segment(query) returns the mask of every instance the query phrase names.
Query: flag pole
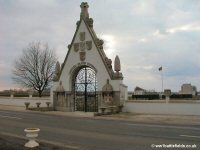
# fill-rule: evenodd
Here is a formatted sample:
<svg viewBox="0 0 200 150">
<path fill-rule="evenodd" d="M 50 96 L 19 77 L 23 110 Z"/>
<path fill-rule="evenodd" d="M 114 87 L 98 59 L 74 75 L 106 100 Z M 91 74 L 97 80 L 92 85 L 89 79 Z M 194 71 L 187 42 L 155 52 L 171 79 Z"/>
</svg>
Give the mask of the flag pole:
<svg viewBox="0 0 200 150">
<path fill-rule="evenodd" d="M 163 88 L 163 68 L 161 71 L 162 84 L 162 95 L 164 93 Z"/>
<path fill-rule="evenodd" d="M 161 71 L 161 100 L 162 98 L 162 94 L 164 93 L 163 88 L 163 70 L 162 66 L 157 69 L 160 71 Z"/>
</svg>

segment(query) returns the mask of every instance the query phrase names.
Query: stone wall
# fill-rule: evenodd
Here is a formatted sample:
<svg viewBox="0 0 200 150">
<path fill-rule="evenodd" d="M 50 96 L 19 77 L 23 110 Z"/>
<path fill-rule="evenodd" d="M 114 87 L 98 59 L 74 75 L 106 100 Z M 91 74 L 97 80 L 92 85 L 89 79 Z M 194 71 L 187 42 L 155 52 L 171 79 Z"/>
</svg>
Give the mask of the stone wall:
<svg viewBox="0 0 200 150">
<path fill-rule="evenodd" d="M 36 107 L 36 103 L 38 102 L 42 102 L 41 103 L 40 107 L 44 107 L 48 106 L 46 104 L 46 102 L 51 102 L 51 106 L 50 104 L 51 107 L 53 103 L 50 99 L 50 97 L 46 98 L 41 98 L 35 97 L 31 98 L 25 97 L 27 98 L 17 98 L 13 97 L 15 98 L 5 97 L 0 97 L 0 105 L 4 105 L 17 106 L 23 106 L 24 108 L 25 104 L 23 103 L 27 102 L 31 102 L 30 103 L 29 107 L 30 106 Z"/>
<path fill-rule="evenodd" d="M 200 115 L 200 100 L 194 101 L 186 101 L 182 100 L 176 101 L 172 101 L 168 103 L 164 100 L 147 101 L 143 100 L 139 101 L 126 101 L 123 110 L 125 112 L 137 113 L 142 114 L 157 114 L 176 115 Z"/>
</svg>

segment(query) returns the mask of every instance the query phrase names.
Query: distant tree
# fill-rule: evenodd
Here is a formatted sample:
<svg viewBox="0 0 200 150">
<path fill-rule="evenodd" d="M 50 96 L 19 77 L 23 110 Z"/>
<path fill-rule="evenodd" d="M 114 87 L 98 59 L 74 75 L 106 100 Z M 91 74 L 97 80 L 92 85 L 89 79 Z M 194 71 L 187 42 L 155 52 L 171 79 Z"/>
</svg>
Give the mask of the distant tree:
<svg viewBox="0 0 200 150">
<path fill-rule="evenodd" d="M 42 92 L 48 87 L 49 87 L 51 81 L 53 80 L 54 74 L 55 65 L 57 61 L 57 59 L 54 52 L 49 48 L 48 44 L 44 45 L 41 45 L 40 42 L 36 42 L 38 43 L 33 43 L 29 44 L 29 46 L 23 50 L 23 54 L 22 55 L 19 59 L 15 61 L 13 72 L 13 78 L 14 82 L 24 87 L 29 88 L 30 88 L 37 91 L 40 97 L 42 96 Z"/>
</svg>

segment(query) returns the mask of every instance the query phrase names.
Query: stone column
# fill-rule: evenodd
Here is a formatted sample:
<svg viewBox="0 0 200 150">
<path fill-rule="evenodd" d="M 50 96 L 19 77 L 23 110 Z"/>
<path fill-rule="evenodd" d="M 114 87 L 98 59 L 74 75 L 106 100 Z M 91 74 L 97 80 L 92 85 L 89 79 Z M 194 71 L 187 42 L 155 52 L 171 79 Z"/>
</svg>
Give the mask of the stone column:
<svg viewBox="0 0 200 150">
<path fill-rule="evenodd" d="M 169 89 L 165 89 L 164 92 L 165 97 L 166 101 L 166 103 L 169 103 L 171 92 L 171 90 Z"/>
<path fill-rule="evenodd" d="M 13 98 L 14 96 L 14 91 L 11 90 L 10 93 L 10 97 Z"/>
<path fill-rule="evenodd" d="M 32 96 L 34 92 L 34 91 L 31 90 L 27 93 L 29 93 L 29 98 L 32 98 Z"/>
</svg>

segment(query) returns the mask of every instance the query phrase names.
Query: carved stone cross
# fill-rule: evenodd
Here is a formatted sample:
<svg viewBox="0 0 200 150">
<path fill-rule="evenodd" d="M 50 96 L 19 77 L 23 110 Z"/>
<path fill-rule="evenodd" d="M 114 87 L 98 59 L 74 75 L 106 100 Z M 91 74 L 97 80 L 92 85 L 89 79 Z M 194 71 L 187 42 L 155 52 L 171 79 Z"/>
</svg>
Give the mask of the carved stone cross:
<svg viewBox="0 0 200 150">
<path fill-rule="evenodd" d="M 86 50 L 91 50 L 92 48 L 92 41 L 85 41 L 85 32 L 80 32 L 79 35 L 80 42 L 78 43 L 74 43 L 74 51 L 77 52 L 80 50 L 79 55 L 80 53 L 80 60 L 83 61 L 85 60 L 85 52 L 86 54 L 85 50 L 88 49 Z"/>
</svg>

